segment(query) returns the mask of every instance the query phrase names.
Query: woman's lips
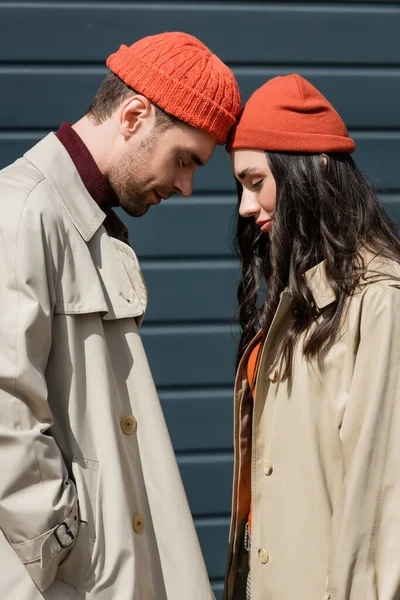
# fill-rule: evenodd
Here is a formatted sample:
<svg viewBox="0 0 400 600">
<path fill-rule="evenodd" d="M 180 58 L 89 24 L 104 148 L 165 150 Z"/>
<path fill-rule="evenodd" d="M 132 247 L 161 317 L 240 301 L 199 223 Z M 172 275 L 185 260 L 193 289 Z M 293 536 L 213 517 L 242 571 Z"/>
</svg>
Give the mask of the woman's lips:
<svg viewBox="0 0 400 600">
<path fill-rule="evenodd" d="M 255 223 L 260 227 L 260 228 L 262 232 L 266 232 L 267 231 L 271 228 L 273 224 L 273 220 L 271 219 L 269 220 Z"/>
</svg>

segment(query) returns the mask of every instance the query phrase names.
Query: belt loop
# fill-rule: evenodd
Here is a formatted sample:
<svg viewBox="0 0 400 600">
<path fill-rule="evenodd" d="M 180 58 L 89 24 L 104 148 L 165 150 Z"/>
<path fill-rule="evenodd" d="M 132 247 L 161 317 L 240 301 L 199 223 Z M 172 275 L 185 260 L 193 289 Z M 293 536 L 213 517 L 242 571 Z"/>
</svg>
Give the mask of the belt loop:
<svg viewBox="0 0 400 600">
<path fill-rule="evenodd" d="M 75 538 L 72 532 L 68 526 L 66 522 L 62 522 L 54 531 L 54 534 L 59 544 L 63 549 L 67 548 L 73 544 L 75 540 Z M 59 538 L 63 538 L 63 540 Z"/>
</svg>

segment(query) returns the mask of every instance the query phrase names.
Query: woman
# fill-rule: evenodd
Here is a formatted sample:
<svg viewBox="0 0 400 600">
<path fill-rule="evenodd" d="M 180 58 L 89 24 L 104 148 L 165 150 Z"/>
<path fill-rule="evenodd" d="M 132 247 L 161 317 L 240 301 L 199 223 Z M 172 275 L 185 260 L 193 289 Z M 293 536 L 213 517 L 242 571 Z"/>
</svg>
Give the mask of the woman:
<svg viewBox="0 0 400 600">
<path fill-rule="evenodd" d="M 369 184 L 349 155 L 356 147 L 340 117 L 319 91 L 297 74 L 273 79 L 256 91 L 247 103 L 228 144 L 239 194 L 237 241 L 242 264 L 242 278 L 238 291 L 242 332 L 238 354 L 238 369 L 235 387 L 235 461 L 232 519 L 224 600 L 392 600 L 400 598 L 400 239 Z"/>
</svg>

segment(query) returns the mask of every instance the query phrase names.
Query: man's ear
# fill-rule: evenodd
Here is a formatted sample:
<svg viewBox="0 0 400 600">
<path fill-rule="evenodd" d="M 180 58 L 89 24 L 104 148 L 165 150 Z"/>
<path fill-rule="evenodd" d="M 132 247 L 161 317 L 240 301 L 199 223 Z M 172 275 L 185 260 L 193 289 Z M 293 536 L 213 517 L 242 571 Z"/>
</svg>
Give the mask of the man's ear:
<svg viewBox="0 0 400 600">
<path fill-rule="evenodd" d="M 327 166 L 328 162 L 328 156 L 324 153 L 322 153 L 321 156 L 325 167 Z"/>
<path fill-rule="evenodd" d="M 155 110 L 153 105 L 144 95 L 136 94 L 124 102 L 120 110 L 119 117 L 120 115 L 119 122 L 120 132 L 125 138 L 129 138 L 140 130 L 143 130 L 143 134 L 145 134 L 155 125 Z"/>
</svg>

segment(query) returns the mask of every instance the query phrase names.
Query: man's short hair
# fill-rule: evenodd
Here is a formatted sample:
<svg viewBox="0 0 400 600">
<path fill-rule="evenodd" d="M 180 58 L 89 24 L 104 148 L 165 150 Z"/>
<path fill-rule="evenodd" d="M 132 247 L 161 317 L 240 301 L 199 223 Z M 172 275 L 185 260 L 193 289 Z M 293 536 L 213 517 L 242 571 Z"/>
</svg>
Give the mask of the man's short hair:
<svg viewBox="0 0 400 600">
<path fill-rule="evenodd" d="M 97 125 L 99 125 L 111 117 L 114 112 L 124 100 L 136 94 L 141 93 L 128 86 L 116 75 L 112 71 L 104 78 L 87 112 L 87 116 Z M 174 125 L 182 123 L 181 120 L 168 113 L 152 102 L 156 110 L 156 127 L 165 130 Z"/>
</svg>

